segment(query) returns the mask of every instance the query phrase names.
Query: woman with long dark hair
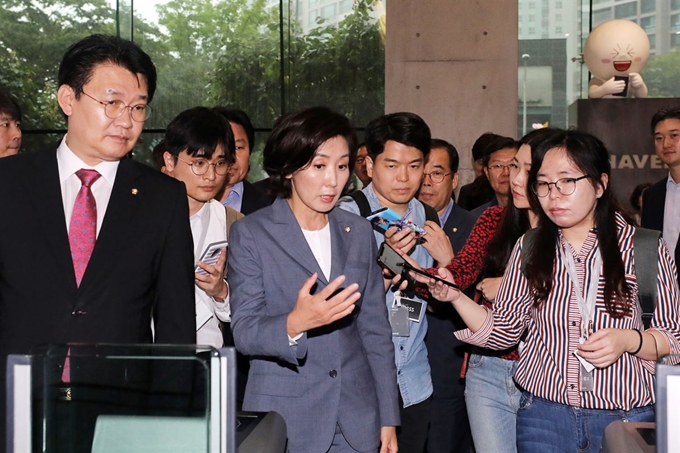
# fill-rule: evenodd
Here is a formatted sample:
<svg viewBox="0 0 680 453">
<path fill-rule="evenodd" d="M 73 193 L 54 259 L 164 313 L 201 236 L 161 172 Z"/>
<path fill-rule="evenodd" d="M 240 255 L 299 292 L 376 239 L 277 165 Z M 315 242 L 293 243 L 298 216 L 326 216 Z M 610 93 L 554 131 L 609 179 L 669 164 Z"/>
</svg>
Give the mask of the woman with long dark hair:
<svg viewBox="0 0 680 453">
<path fill-rule="evenodd" d="M 527 331 L 514 380 L 523 390 L 517 422 L 517 445 L 520 452 L 599 452 L 605 427 L 613 421 L 654 421 L 654 390 L 653 379 L 655 360 L 662 355 L 680 352 L 680 318 L 675 265 L 663 240 L 658 243 L 657 285 L 658 299 L 650 328 L 644 329 L 634 268 L 633 243 L 634 229 L 620 212 L 611 191 L 609 154 L 600 140 L 586 133 L 573 130 L 550 135 L 536 147 L 529 176 L 529 200 L 540 218 L 530 241 L 525 234 L 515 245 L 492 309 L 480 307 L 458 291 L 429 279 L 423 279 L 434 297 L 452 303 L 470 329 L 455 333 L 461 340 L 493 349 L 503 349 L 518 343 Z M 439 275 L 452 280 L 450 272 L 440 268 Z"/>
<path fill-rule="evenodd" d="M 513 247 L 518 238 L 537 223 L 537 216 L 530 207 L 527 195 L 527 179 L 531 161 L 531 148 L 553 131 L 549 129 L 541 129 L 529 133 L 519 141 L 519 148 L 510 165 L 510 201 L 506 207 L 495 206 L 487 209 L 476 223 L 464 247 L 447 268 L 452 274 L 457 284 L 465 289 L 474 283 L 481 274 L 485 277 L 477 286 L 484 299 L 482 304 L 491 307 Z M 501 351 L 497 351 L 484 348 L 474 348 L 470 356 L 465 381 L 465 399 L 473 440 L 477 453 L 515 453 L 516 414 L 519 405 L 520 391 L 513 382 L 513 376 L 519 356 L 515 345 Z M 428 270 L 436 273 L 435 269 Z"/>
</svg>

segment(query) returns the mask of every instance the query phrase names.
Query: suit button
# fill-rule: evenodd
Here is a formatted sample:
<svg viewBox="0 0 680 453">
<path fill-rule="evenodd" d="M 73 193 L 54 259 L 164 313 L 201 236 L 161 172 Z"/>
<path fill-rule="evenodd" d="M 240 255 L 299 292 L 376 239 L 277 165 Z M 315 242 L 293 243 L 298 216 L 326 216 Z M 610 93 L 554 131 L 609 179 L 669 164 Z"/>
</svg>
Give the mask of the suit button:
<svg viewBox="0 0 680 453">
<path fill-rule="evenodd" d="M 74 310 L 72 313 L 73 316 L 77 317 L 88 314 L 87 313 L 87 312 L 80 310 Z"/>
<path fill-rule="evenodd" d="M 337 373 L 338 374 L 336 370 L 332 370 L 329 372 L 329 376 L 332 378 L 333 378 L 337 377 Z"/>
</svg>

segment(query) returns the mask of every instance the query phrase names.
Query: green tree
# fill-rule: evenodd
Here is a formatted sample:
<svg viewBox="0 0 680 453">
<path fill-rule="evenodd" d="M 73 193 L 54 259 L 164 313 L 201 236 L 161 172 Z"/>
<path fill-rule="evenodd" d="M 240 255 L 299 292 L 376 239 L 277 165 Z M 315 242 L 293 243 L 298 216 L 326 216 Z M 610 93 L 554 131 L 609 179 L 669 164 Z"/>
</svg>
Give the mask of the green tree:
<svg viewBox="0 0 680 453">
<path fill-rule="evenodd" d="M 278 26 L 259 27 L 256 34 L 239 34 L 234 37 L 233 45 L 225 47 L 217 62 L 212 83 L 212 95 L 221 103 L 240 108 L 251 114 L 261 127 L 270 127 L 274 119 L 286 111 L 314 105 L 326 105 L 347 115 L 361 128 L 371 119 L 382 114 L 384 110 L 384 48 L 377 23 L 371 15 L 374 1 L 370 0 L 356 0 L 352 13 L 336 25 L 319 21 L 317 27 L 305 34 L 294 19 L 286 19 L 282 56 Z"/>
<path fill-rule="evenodd" d="M 373 0 L 355 0 L 353 12 L 337 25 L 320 21 L 309 33 L 304 33 L 294 18 L 279 18 L 279 8 L 268 8 L 265 0 L 173 0 L 157 6 L 158 26 L 135 15 L 132 21 L 126 1 L 117 12 L 106 0 L 0 0 L 0 83 L 18 97 L 24 111 L 26 128 L 63 129 L 66 124 L 56 102 L 56 77 L 59 61 L 66 48 L 74 42 L 92 33 L 120 34 L 126 38 L 131 37 L 154 59 L 158 72 L 158 88 L 152 104 L 153 112 L 135 154 L 146 161 L 163 128 L 181 110 L 198 105 L 223 105 L 242 109 L 250 115 L 257 128 L 267 129 L 284 112 L 311 105 L 326 105 L 348 115 L 359 128 L 384 111 L 384 50 L 379 29 L 372 15 Z"/>
<path fill-rule="evenodd" d="M 642 74 L 649 91 L 649 97 L 680 97 L 680 85 L 677 84 L 680 77 L 680 52 L 673 51 L 663 55 L 652 56 Z"/>
<path fill-rule="evenodd" d="M 70 44 L 92 33 L 115 33 L 114 11 L 102 0 L 72 0 L 68 1 L 40 0 L 3 0 L 0 15 L 0 86 L 5 86 L 18 98 L 25 114 L 24 125 L 30 128 L 43 128 L 52 129 L 65 127 L 65 122 L 56 104 L 56 78 L 60 57 Z"/>
</svg>

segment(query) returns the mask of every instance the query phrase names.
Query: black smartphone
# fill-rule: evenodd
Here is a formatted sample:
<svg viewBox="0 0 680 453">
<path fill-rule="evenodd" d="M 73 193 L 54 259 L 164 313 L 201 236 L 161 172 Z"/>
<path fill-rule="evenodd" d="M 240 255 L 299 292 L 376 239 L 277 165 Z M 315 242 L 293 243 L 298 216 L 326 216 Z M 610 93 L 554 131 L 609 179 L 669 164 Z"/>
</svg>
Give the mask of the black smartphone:
<svg viewBox="0 0 680 453">
<path fill-rule="evenodd" d="M 404 269 L 405 261 L 393 248 L 384 242 L 383 242 L 380 247 L 377 259 L 378 263 L 384 268 L 389 269 L 393 274 L 397 275 L 401 275 Z"/>
<path fill-rule="evenodd" d="M 460 291 L 462 289 L 454 283 L 448 281 L 438 276 L 433 275 L 420 269 L 414 267 L 407 262 L 404 262 L 404 270 L 407 272 L 413 272 L 430 278 L 440 282 L 448 286 Z"/>
<path fill-rule="evenodd" d="M 617 93 L 614 93 L 613 96 L 623 97 L 627 97 L 627 93 L 629 84 L 629 77 L 627 76 L 614 76 L 614 80 L 617 81 L 621 80 L 625 82 L 625 84 L 624 88 L 621 92 Z"/>
<path fill-rule="evenodd" d="M 387 243 L 383 242 L 380 247 L 378 255 L 378 261 L 381 266 L 388 269 L 395 275 L 399 275 L 413 283 L 413 278 L 407 273 L 410 271 L 426 276 L 442 283 L 455 289 L 460 290 L 460 287 L 454 283 L 445 280 L 437 276 L 434 276 L 420 269 L 415 268 L 406 261 L 390 246 Z"/>
</svg>

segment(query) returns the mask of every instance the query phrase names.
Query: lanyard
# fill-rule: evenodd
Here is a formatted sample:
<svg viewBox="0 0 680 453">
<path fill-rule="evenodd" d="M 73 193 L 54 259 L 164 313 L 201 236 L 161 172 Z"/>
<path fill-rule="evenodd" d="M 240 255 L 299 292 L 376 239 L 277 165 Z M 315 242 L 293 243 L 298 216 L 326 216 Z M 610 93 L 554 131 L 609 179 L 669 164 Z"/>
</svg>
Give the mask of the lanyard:
<svg viewBox="0 0 680 453">
<path fill-rule="evenodd" d="M 565 250 L 565 246 L 560 243 L 559 248 L 560 256 L 567 269 L 568 275 L 573 284 L 582 320 L 581 327 L 581 340 L 585 341 L 589 334 L 589 329 L 592 325 L 594 317 L 598 286 L 601 273 L 602 257 L 598 245 L 595 250 L 596 256 L 594 266 L 595 271 L 591 267 L 591 278 L 587 293 L 584 296 L 577 276 L 576 267 L 572 253 Z M 588 278 L 588 273 L 586 272 L 584 280 Z"/>
</svg>

